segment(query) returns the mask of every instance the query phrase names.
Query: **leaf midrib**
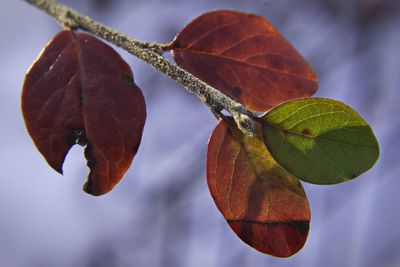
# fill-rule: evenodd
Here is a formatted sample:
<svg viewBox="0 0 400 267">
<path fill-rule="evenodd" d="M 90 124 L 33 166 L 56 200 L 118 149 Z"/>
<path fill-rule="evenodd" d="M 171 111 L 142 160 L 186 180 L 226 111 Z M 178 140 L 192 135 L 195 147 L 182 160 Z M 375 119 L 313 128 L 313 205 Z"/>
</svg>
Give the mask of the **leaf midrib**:
<svg viewBox="0 0 400 267">
<path fill-rule="evenodd" d="M 280 74 L 288 75 L 298 79 L 304 80 L 310 82 L 317 83 L 317 80 L 315 80 L 308 78 L 302 77 L 293 73 L 287 72 L 273 68 L 265 67 L 257 65 L 237 59 L 217 54 L 213 52 L 205 52 L 197 50 L 194 50 L 182 48 L 174 48 L 173 50 L 182 52 L 186 53 L 201 54 L 214 57 L 220 58 L 237 63 L 245 64 L 258 69 L 267 70 Z M 264 54 L 267 55 L 268 57 L 268 54 Z"/>
<path fill-rule="evenodd" d="M 376 149 L 379 147 L 373 146 L 356 144 L 352 144 L 341 141 L 336 140 L 324 137 L 320 136 L 322 135 L 303 134 L 300 132 L 290 130 L 281 128 L 278 124 L 272 124 L 268 122 L 263 122 L 265 121 L 261 122 L 264 123 L 271 127 L 276 129 L 282 132 L 285 136 L 288 134 L 296 135 L 304 138 L 315 139 L 321 139 L 327 141 L 350 146 L 359 147 L 363 147 Z M 343 129 L 341 128 L 336 128 L 335 130 L 339 129 Z"/>
</svg>

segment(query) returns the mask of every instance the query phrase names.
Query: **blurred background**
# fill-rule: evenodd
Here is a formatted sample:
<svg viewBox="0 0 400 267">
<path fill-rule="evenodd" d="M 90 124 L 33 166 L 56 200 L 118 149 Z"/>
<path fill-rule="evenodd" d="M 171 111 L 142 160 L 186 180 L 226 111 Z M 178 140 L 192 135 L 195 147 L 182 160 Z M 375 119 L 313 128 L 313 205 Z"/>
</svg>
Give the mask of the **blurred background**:
<svg viewBox="0 0 400 267">
<path fill-rule="evenodd" d="M 142 88 L 147 104 L 148 116 L 140 149 L 128 173 L 112 192 L 102 197 L 95 197 L 85 194 L 81 188 L 88 175 L 82 147 L 73 147 L 65 161 L 63 177 L 52 170 L 37 151 L 25 129 L 20 108 L 20 96 L 24 75 L 43 47 L 60 28 L 52 18 L 21 0 L 2 0 L 0 6 L 0 82 L 0 137 L 2 141 L 0 152 L 0 266 L 20 267 L 74 266 L 78 267 L 141 266 L 206 267 L 283 266 L 331 267 L 338 266 L 400 266 L 400 193 L 400 166 L 399 162 L 400 142 L 400 0 L 256 0 L 252 1 L 124 0 L 67 0 L 62 2 L 116 29 L 142 40 L 168 43 L 187 22 L 205 12 L 218 9 L 231 9 L 262 15 L 269 19 L 315 68 L 320 78 L 320 88 L 317 95 L 343 101 L 357 110 L 372 125 L 381 147 L 381 158 L 372 170 L 350 182 L 333 186 L 319 186 L 304 184 L 311 205 L 312 217 L 310 233 L 304 248 L 290 259 L 280 259 L 259 253 L 242 242 L 230 229 L 210 197 L 205 178 L 205 160 L 207 140 L 216 122 L 211 113 L 194 97 L 177 84 L 125 52 L 118 50 L 133 68 L 136 83 Z"/>
</svg>

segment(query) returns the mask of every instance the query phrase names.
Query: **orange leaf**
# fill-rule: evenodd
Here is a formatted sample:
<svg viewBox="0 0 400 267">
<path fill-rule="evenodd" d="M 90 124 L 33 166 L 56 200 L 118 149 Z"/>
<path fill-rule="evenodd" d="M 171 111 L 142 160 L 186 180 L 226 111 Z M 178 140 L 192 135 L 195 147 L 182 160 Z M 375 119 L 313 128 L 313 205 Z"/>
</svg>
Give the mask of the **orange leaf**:
<svg viewBox="0 0 400 267">
<path fill-rule="evenodd" d="M 62 173 L 62 166 L 67 153 L 74 144 L 86 145 L 85 154 L 90 172 L 84 191 L 94 195 L 100 195 L 109 192 L 123 176 L 129 167 L 139 146 L 146 116 L 146 109 L 143 96 L 139 88 L 134 84 L 132 71 L 125 61 L 109 46 L 89 35 L 65 30 L 56 35 L 45 48 L 27 73 L 23 87 L 22 100 L 22 110 L 27 128 L 35 144 L 52 168 Z"/>
<path fill-rule="evenodd" d="M 280 34 L 267 20 L 260 16 L 232 11 L 215 11 L 202 15 L 191 22 L 179 32 L 174 41 L 167 49 L 172 49 L 173 56 L 178 65 L 207 83 L 234 99 L 240 102 L 249 109 L 255 111 L 265 111 L 285 100 L 312 95 L 317 91 L 317 77 L 314 71 L 302 57 Z"/>
<path fill-rule="evenodd" d="M 232 119 L 220 121 L 210 138 L 207 155 L 207 181 L 212 196 L 218 208 L 223 215 L 234 232 L 246 243 L 259 251 L 279 257 L 287 257 L 292 255 L 302 248 L 308 235 L 310 216 L 309 205 L 305 193 L 299 180 L 287 172 L 275 162 L 262 142 L 259 127 L 257 130 L 258 136 L 254 137 L 246 136 L 237 129 Z"/>
</svg>

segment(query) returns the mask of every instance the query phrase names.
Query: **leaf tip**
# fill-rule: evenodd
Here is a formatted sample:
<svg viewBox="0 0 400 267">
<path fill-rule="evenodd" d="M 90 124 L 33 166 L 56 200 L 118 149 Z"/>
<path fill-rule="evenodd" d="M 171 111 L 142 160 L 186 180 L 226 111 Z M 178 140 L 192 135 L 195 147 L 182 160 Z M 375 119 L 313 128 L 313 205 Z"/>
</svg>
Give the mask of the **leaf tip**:
<svg viewBox="0 0 400 267">
<path fill-rule="evenodd" d="M 63 175 L 63 170 L 61 166 L 60 167 L 54 168 L 53 169 L 60 174 Z"/>
<path fill-rule="evenodd" d="M 263 253 L 271 255 L 276 257 L 283 258 L 291 257 L 303 248 L 307 238 L 309 230 L 309 221 L 294 221 L 282 222 L 260 223 L 254 223 L 246 221 L 227 221 L 230 226 L 238 235 L 243 241 L 255 249 Z"/>
<path fill-rule="evenodd" d="M 99 196 L 104 194 L 108 192 L 108 191 L 95 190 L 91 184 L 90 174 L 88 178 L 88 179 L 83 186 L 83 191 L 93 196 Z"/>
</svg>

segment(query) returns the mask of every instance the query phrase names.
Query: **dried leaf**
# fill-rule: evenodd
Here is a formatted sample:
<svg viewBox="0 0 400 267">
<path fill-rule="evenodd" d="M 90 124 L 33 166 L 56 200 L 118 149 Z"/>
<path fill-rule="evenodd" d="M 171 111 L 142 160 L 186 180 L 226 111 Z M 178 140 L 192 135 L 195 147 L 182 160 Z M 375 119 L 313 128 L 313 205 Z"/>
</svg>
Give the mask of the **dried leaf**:
<svg viewBox="0 0 400 267">
<path fill-rule="evenodd" d="M 259 251 L 279 257 L 287 257 L 292 255 L 302 248 L 308 235 L 310 216 L 309 205 L 300 181 L 277 164 L 271 156 L 262 141 L 260 129 L 258 127 L 258 137 L 249 137 L 237 129 L 232 119 L 220 121 L 210 138 L 207 155 L 207 181 L 212 196 L 218 208 L 223 215 L 234 232 L 246 243 Z"/>
<path fill-rule="evenodd" d="M 171 46 L 173 56 L 178 65 L 217 89 L 246 106 L 249 110 L 258 111 L 265 111 L 285 100 L 312 95 L 317 91 L 317 77 L 314 71 L 302 57 L 280 34 L 267 20 L 260 16 L 232 11 L 215 11 L 206 13 L 195 19 L 179 32 Z"/>
<path fill-rule="evenodd" d="M 22 109 L 27 129 L 35 144 L 52 168 L 61 173 L 64 160 L 70 148 L 76 143 L 86 145 L 85 154 L 90 171 L 84 190 L 92 195 L 100 195 L 109 192 L 123 176 L 129 167 L 138 149 L 140 143 L 146 115 L 146 110 L 143 96 L 139 88 L 134 84 L 132 71 L 125 61 L 109 46 L 89 35 L 65 30 L 56 35 L 45 48 L 29 70 L 26 76 L 22 96 Z"/>
</svg>

